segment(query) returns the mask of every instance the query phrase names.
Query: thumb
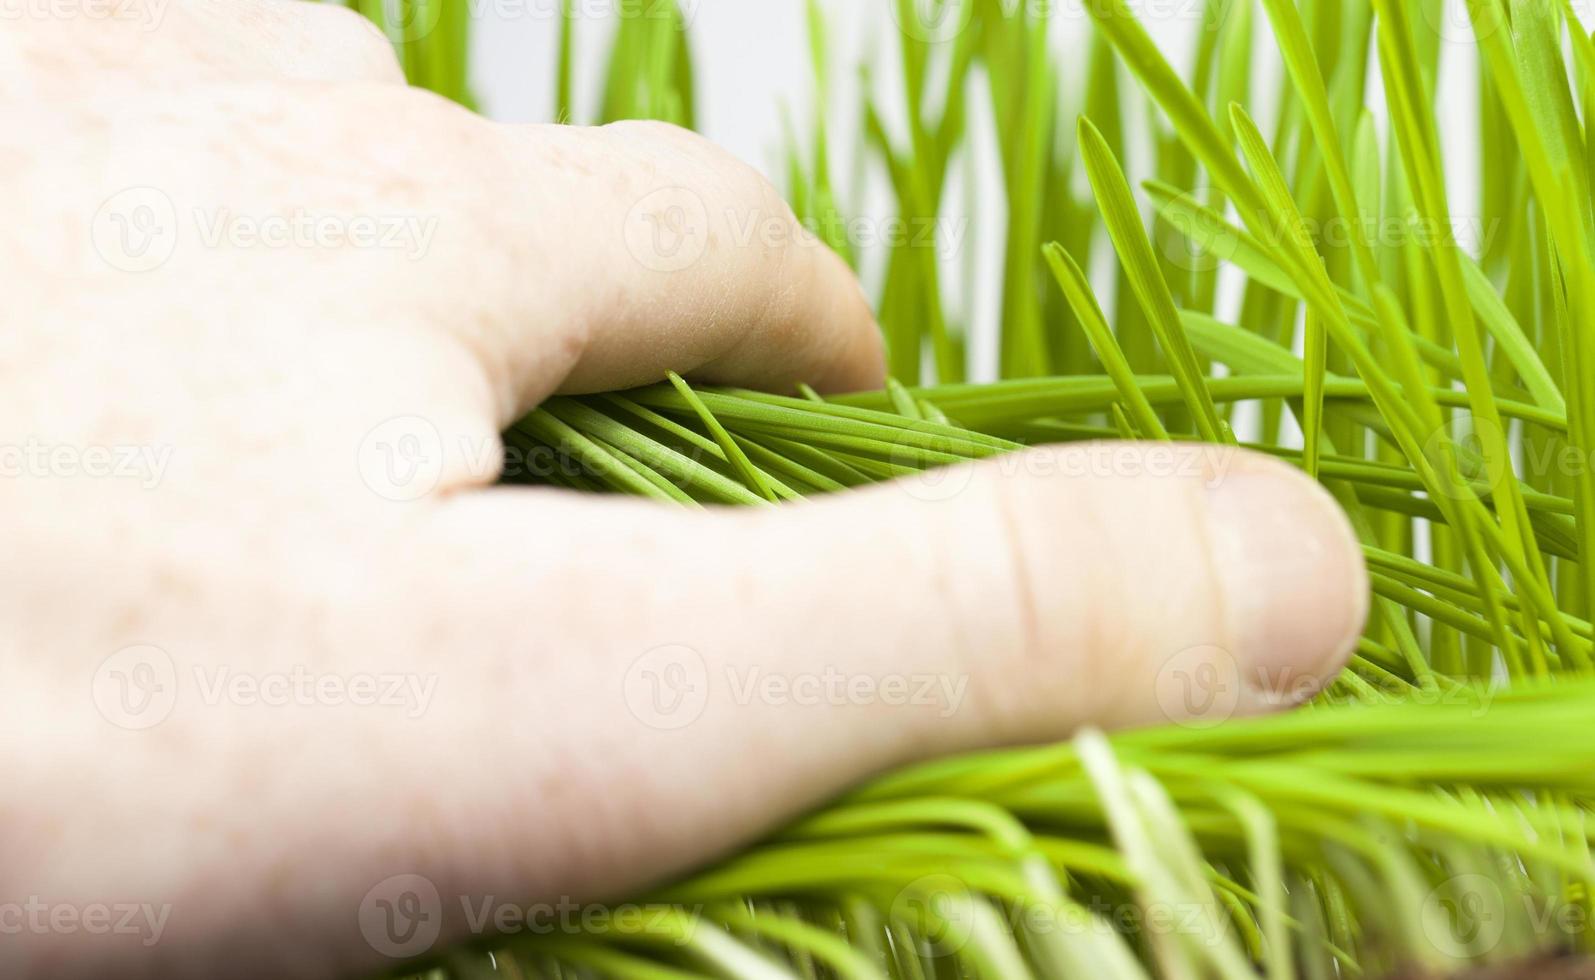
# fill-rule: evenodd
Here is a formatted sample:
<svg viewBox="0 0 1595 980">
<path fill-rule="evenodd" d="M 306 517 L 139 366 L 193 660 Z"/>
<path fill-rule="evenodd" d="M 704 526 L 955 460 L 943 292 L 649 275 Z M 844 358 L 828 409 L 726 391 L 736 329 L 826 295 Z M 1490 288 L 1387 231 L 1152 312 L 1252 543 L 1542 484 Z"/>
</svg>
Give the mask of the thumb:
<svg viewBox="0 0 1595 980">
<path fill-rule="evenodd" d="M 1320 689 L 1353 650 L 1367 612 L 1368 582 L 1351 528 L 1329 495 L 1298 471 L 1271 459 L 1224 447 L 1095 443 L 1035 450 L 942 472 L 938 486 L 904 481 L 773 509 L 689 512 L 547 491 L 496 490 L 441 502 L 426 533 L 448 581 L 427 605 L 472 612 L 452 669 L 492 665 L 462 704 L 458 731 L 431 731 L 423 756 L 473 758 L 481 718 L 514 718 L 518 750 L 496 731 L 492 753 L 557 772 L 498 774 L 450 790 L 494 822 L 487 831 L 526 864 L 528 854 L 551 853 L 536 888 L 557 896 L 619 893 L 698 864 L 881 769 L 940 754 L 1065 737 L 1082 725 L 1206 724 L 1284 704 Z M 507 879 L 464 883 L 470 893 L 514 893 L 529 883 Z M 561 791 L 529 805 L 524 785 L 557 785 Z M 560 762 L 560 748 L 588 753 L 582 767 Z M 480 872 L 507 873 L 477 859 Z"/>
<path fill-rule="evenodd" d="M 1367 611 L 1367 579 L 1352 532 L 1329 496 L 1293 468 L 1224 446 L 1081 444 L 1037 450 L 779 508 L 691 510 L 544 490 L 500 489 L 427 500 L 349 540 L 348 619 L 318 619 L 309 650 L 276 639 L 288 657 L 324 657 L 334 648 L 393 677 L 433 678 L 418 713 L 235 712 L 201 739 L 169 724 L 149 751 L 117 759 L 127 782 L 172 831 L 103 870 L 115 885 L 154 881 L 202 898 L 134 973 L 182 976 L 248 949 L 292 976 L 367 971 L 497 928 L 494 909 L 559 909 L 631 894 L 711 860 L 883 769 L 947 753 L 1067 737 L 1080 725 L 1210 724 L 1313 693 L 1348 657 Z M 171 876 L 163 847 L 191 847 L 192 825 L 173 816 L 203 809 L 218 785 L 257 779 L 262 759 L 294 761 L 290 777 L 261 786 L 250 819 L 271 834 L 226 836 L 230 875 L 193 882 Z M 278 882 L 317 882 L 285 908 Z M 193 766 L 225 766 L 217 778 L 192 785 Z M 150 794 L 151 780 L 185 789 Z M 306 568 L 308 589 L 330 579 Z M 285 930 L 306 941 L 283 946 Z"/>
</svg>

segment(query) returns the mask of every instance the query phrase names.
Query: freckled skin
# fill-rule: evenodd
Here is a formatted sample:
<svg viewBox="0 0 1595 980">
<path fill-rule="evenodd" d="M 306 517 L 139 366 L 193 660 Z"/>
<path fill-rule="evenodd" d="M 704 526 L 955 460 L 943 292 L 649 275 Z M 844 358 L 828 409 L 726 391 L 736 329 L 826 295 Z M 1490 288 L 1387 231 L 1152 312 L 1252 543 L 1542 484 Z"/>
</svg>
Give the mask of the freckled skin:
<svg viewBox="0 0 1595 980">
<path fill-rule="evenodd" d="M 57 905 L 134 903 L 168 910 L 160 936 L 29 930 L 0 941 L 0 974 L 10 977 L 336 977 L 391 964 L 358 919 L 375 886 L 397 874 L 422 874 L 444 898 L 439 944 L 468 935 L 459 899 L 555 903 L 626 895 L 718 856 L 878 770 L 934 754 L 1065 735 L 1079 725 L 1157 721 L 1151 678 L 1166 653 L 1226 637 L 1201 535 L 1190 530 L 1201 480 L 1037 478 L 1028 464 L 1066 462 L 1087 450 L 1039 450 L 1012 473 L 974 466 L 957 498 L 936 502 L 900 485 L 775 510 L 695 513 L 545 491 L 495 490 L 501 430 L 552 393 L 597 391 L 657 381 L 670 369 L 707 381 L 789 390 L 797 380 L 838 391 L 882 382 L 880 337 L 856 282 L 835 255 L 793 234 L 739 245 L 738 226 L 794 219 L 761 176 L 697 137 L 655 123 L 584 129 L 498 126 L 403 84 L 391 51 L 370 25 L 335 7 L 261 0 L 149 0 L 121 6 L 122 20 L 7 21 L 0 46 L 0 467 L 0 772 L 0 905 L 35 895 Z M 723 678 L 752 669 L 786 675 L 830 664 L 853 674 L 967 678 L 964 706 L 733 704 Z M 1336 641 L 1360 620 L 1358 564 L 1316 490 L 1271 462 L 1245 458 L 1235 468 L 1270 473 L 1332 540 L 1310 609 Z M 673 644 L 693 649 L 711 691 L 699 718 L 677 728 L 650 722 L 627 688 L 648 651 Z M 702 256 L 680 268 L 661 268 L 626 233 L 651 195 L 685 192 L 703 204 Z M 358 706 L 320 697 L 270 705 L 227 690 L 297 673 L 335 681 L 394 678 L 432 684 L 426 697 Z M 238 229 L 299 213 L 351 225 L 378 218 L 412 235 L 399 249 L 317 238 L 270 243 Z M 152 648 L 174 701 L 155 718 L 129 715 L 122 651 Z M 428 483 L 392 482 L 395 445 L 433 438 Z M 134 453 L 108 475 L 67 472 L 93 449 Z M 1328 642 L 1300 653 L 1301 670 L 1329 674 L 1346 652 Z M 1160 559 L 1117 568 L 1116 554 Z M 46 461 L 15 462 L 32 445 Z"/>
</svg>

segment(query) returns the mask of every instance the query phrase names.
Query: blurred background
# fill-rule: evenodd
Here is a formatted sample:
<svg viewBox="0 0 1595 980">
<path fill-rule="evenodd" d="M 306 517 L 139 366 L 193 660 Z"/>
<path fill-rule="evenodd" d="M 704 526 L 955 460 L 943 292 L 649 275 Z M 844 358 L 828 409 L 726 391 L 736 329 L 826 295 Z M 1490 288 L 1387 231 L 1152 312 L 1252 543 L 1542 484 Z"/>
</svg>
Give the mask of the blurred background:
<svg viewBox="0 0 1595 980">
<path fill-rule="evenodd" d="M 937 310 L 913 309 L 912 296 L 890 309 L 892 250 L 879 233 L 907 209 L 879 150 L 882 143 L 915 152 L 904 87 L 904 39 L 923 57 L 924 117 L 938 118 L 964 25 L 978 8 L 998 8 L 1006 19 L 1046 22 L 1053 56 L 1050 84 L 1056 87 L 1053 160 L 1073 158 L 1074 119 L 1089 111 L 1094 66 L 1118 77 L 1112 136 L 1131 182 L 1168 175 L 1172 131 L 1120 64 L 1094 65 L 1089 0 L 675 0 L 675 14 L 667 0 L 344 0 L 379 18 L 400 23 L 420 10 L 451 8 L 442 25 L 464 32 L 448 92 L 463 82 L 478 110 L 506 123 L 546 123 L 560 118 L 561 39 L 571 40 L 571 96 L 567 120 L 583 123 L 632 114 L 676 118 L 679 109 L 606 106 L 606 73 L 628 54 L 615 35 L 627 22 L 680 20 L 692 76 L 691 117 L 695 128 L 763 171 L 787 192 L 813 179 L 817 135 L 823 125 L 834 214 L 864 221 L 864 235 L 849 234 L 849 257 L 869 293 L 888 304 L 881 319 L 899 351 L 908 348 L 922 321 L 945 322 L 959 346 L 951 376 L 984 382 L 1019 373 L 1001 325 L 1014 320 L 1010 202 L 1004 166 L 1033 152 L 999 133 L 993 106 L 1022 93 L 994 97 L 990 65 L 977 60 L 964 79 L 965 136 L 949 156 L 938 200 L 923 203 L 935 218 L 935 267 L 899 281 L 940 295 Z M 1125 0 L 1178 74 L 1189 78 L 1205 40 L 1232 35 L 1248 14 L 1254 23 L 1244 103 L 1258 121 L 1278 118 L 1283 66 L 1255 0 Z M 1437 107 L 1452 201 L 1480 200 L 1479 85 L 1465 0 L 1412 0 L 1417 20 L 1437 42 Z M 1073 243 L 1114 319 L 1113 258 L 1100 228 L 1085 228 L 1085 240 Z M 1376 59 L 1370 59 L 1366 101 L 1382 142 L 1389 144 Z M 1226 269 L 1217 273 L 1217 310 L 1236 310 L 1244 277 Z M 1465 250 L 1480 255 L 1488 225 L 1481 214 L 1454 229 Z M 1047 187 L 1044 193 L 1089 203 L 1084 173 L 1074 167 L 1063 188 Z M 936 376 L 928 349 L 919 370 L 897 361 L 892 372 L 907 381 Z M 1048 200 L 1047 236 L 1061 236 L 1058 205 Z M 1571 7 L 1589 28 L 1595 0 L 1571 0 Z M 632 48 L 638 65 L 659 52 Z M 1044 292 L 1052 290 L 1038 261 L 1035 272 Z M 1023 65 L 1012 64 L 1010 77 L 1025 80 Z M 1510 152 L 1510 147 L 1485 147 L 1485 153 Z M 1089 206 L 1079 219 L 1095 223 Z"/>
<path fill-rule="evenodd" d="M 929 41 L 931 85 L 953 49 L 959 21 L 978 0 L 824 0 L 713 0 L 677 0 L 695 73 L 695 128 L 756 166 L 789 192 L 788 153 L 811 159 L 816 108 L 824 109 L 836 202 L 841 214 L 881 220 L 900 213 L 888 171 L 865 141 L 865 105 L 873 105 L 886 136 L 896 147 L 909 145 L 901 39 L 904 19 L 924 18 L 908 30 Z M 562 4 L 573 14 L 573 122 L 597 120 L 617 24 L 628 18 L 662 17 L 662 0 L 458 0 L 468 9 L 469 90 L 483 113 L 504 122 L 548 122 L 556 119 Z M 1003 373 L 998 327 L 1004 316 L 1004 242 L 1009 224 L 1003 162 L 986 71 L 977 63 L 967 81 L 968 139 L 952 157 L 937 209 L 936 252 L 946 316 L 968 343 L 961 353 L 969 380 L 993 380 Z M 1439 41 L 1438 107 L 1453 202 L 1475 201 L 1479 195 L 1478 81 L 1464 0 L 1412 0 Z M 983 0 L 1047 15 L 1056 58 L 1059 113 L 1056 140 L 1073 141 L 1075 117 L 1085 110 L 1092 24 L 1081 0 Z M 1127 0 L 1178 73 L 1189 75 L 1204 31 L 1215 31 L 1245 3 L 1266 27 L 1254 0 Z M 1155 174 L 1157 151 L 1148 135 L 1168 134 L 1166 123 L 1120 66 L 1122 161 L 1133 180 Z M 1252 51 L 1249 109 L 1261 121 L 1276 113 L 1284 70 L 1265 28 Z M 882 295 L 890 249 L 876 241 L 860 240 L 852 257 L 871 295 Z M 816 107 L 817 77 L 811 54 L 811 13 L 824 22 L 826 104 Z M 1383 136 L 1383 95 L 1371 63 L 1367 103 Z M 1111 279 L 1113 256 L 1106 248 L 1091 248 L 1092 279 Z M 1478 254 L 1484 229 L 1462 222 L 1455 230 L 1465 249 Z M 1218 308 L 1232 307 L 1240 278 L 1220 273 Z M 1595 0 L 1573 0 L 1572 6 L 1588 28 Z M 1083 175 L 1076 169 L 1072 196 L 1089 201 Z M 1114 290 L 1104 290 L 1106 312 L 1113 317 Z"/>
<path fill-rule="evenodd" d="M 796 142 L 806 155 L 816 97 L 806 0 L 679 0 L 696 72 L 696 128 L 783 185 L 784 154 Z M 846 215 L 897 214 L 889 180 L 861 144 L 866 85 L 888 133 L 899 146 L 909 141 L 901 67 L 901 17 L 893 0 L 819 0 L 816 6 L 825 21 L 828 95 L 825 107 L 838 198 Z M 977 67 L 969 104 L 972 157 L 954 160 L 939 220 L 937 253 L 949 309 L 970 333 L 969 376 L 980 381 L 998 378 L 997 334 L 1002 302 L 1002 242 L 1007 230 L 1006 198 L 990 100 Z M 548 122 L 555 117 L 561 0 L 462 0 L 470 7 L 470 86 L 483 114 L 505 122 Z M 656 0 L 574 0 L 576 121 L 596 119 L 615 27 L 622 16 L 648 16 Z M 1214 16 L 1211 0 L 1132 0 L 1131 5 L 1178 71 L 1186 72 L 1194 58 L 1198 33 Z M 1087 68 L 1090 21 L 1079 0 L 998 0 L 1049 14 L 1054 49 L 1065 51 L 1062 104 L 1078 114 Z M 872 296 L 881 290 L 886 249 L 860 241 L 859 271 Z M 1281 69 L 1275 52 L 1258 48 L 1259 104 L 1268 106 Z M 949 49 L 965 0 L 954 0 L 942 14 L 920 14 Z M 1161 116 L 1140 100 L 1124 109 L 1161 124 Z M 1121 68 L 1126 92 L 1139 92 Z M 1126 147 L 1130 153 L 1150 154 L 1146 145 Z M 1059 132 L 1072 140 L 1072 124 Z"/>
</svg>

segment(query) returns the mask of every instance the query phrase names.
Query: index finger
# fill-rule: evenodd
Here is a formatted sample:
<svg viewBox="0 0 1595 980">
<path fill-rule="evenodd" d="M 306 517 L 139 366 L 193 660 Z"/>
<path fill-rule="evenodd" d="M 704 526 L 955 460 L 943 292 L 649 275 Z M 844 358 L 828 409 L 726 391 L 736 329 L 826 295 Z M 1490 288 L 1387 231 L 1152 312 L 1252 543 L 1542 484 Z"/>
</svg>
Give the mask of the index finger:
<svg viewBox="0 0 1595 980">
<path fill-rule="evenodd" d="M 853 272 L 837 255 L 802 228 L 777 191 L 759 173 L 695 134 L 662 123 L 626 123 L 595 129 L 545 126 L 503 128 L 509 139 L 508 166 L 521 169 L 527 182 L 554 179 L 506 214 L 507 233 L 540 240 L 546 267 L 524 270 L 525 286 L 509 292 L 524 308 L 471 338 L 498 371 L 494 374 L 519 412 L 549 396 L 626 388 L 659 381 L 671 370 L 708 382 L 788 391 L 800 381 L 831 392 L 880 386 L 884 379 L 884 351 L 879 329 Z"/>
</svg>

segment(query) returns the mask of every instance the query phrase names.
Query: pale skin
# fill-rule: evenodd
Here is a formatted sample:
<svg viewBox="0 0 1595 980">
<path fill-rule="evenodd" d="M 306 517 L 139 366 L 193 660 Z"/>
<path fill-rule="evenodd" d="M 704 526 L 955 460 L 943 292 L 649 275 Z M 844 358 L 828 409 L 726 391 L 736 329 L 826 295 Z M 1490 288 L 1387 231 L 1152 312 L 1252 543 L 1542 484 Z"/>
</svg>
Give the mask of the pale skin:
<svg viewBox="0 0 1595 980">
<path fill-rule="evenodd" d="M 946 753 L 1065 738 L 1082 727 L 1170 723 L 1189 710 L 1251 715 L 1308 697 L 1346 661 L 1366 616 L 1367 583 L 1352 533 L 1328 495 L 1291 468 L 1250 454 L 1159 456 L 1148 446 L 1041 448 L 925 483 L 893 484 L 783 508 L 697 511 L 541 489 L 496 489 L 498 432 L 550 395 L 636 387 L 677 371 L 695 380 L 788 391 L 801 380 L 828 392 L 877 387 L 884 378 L 879 334 L 861 290 L 836 256 L 796 235 L 738 234 L 751 221 L 792 228 L 778 194 L 756 173 L 694 135 L 650 123 L 596 129 L 500 126 L 405 85 L 385 39 L 346 11 L 274 0 L 176 0 L 167 7 L 125 5 L 122 18 L 23 16 L 0 29 L 0 464 L 0 752 L 0 973 L 14 977 L 335 977 L 394 965 L 364 917 L 393 875 L 421 875 L 441 896 L 436 949 L 473 932 L 462 905 L 619 901 L 726 854 L 875 773 Z M 678 202 L 702 202 L 701 256 L 647 255 Z M 415 220 L 408 248 L 355 239 L 358 217 Z M 161 930 L 88 927 L 96 907 L 156 909 Z M 331 222 L 270 240 L 233 221 L 301 213 Z M 1217 698 L 1175 697 L 1190 676 L 1230 678 Z M 438 467 L 405 477 L 414 445 L 442 447 Z"/>
</svg>

